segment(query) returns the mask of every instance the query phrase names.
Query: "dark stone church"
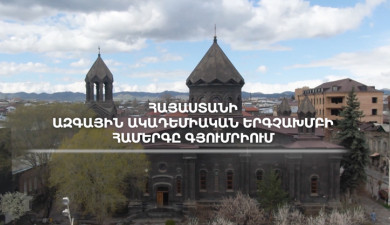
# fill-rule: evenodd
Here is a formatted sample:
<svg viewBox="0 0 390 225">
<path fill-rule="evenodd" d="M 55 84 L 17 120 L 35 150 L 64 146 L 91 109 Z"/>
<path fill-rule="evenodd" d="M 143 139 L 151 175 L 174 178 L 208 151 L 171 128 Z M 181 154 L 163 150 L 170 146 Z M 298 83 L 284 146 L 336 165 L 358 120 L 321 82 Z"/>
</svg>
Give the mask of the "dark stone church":
<svg viewBox="0 0 390 225">
<path fill-rule="evenodd" d="M 142 212 L 154 208 L 164 208 L 181 211 L 199 205 L 208 205 L 216 203 L 224 197 L 231 196 L 240 191 L 253 197 L 257 197 L 257 182 L 263 179 L 264 174 L 274 170 L 281 179 L 283 188 L 288 192 L 290 198 L 294 203 L 307 209 L 326 206 L 333 207 L 339 205 L 340 163 L 342 155 L 346 150 L 339 146 L 325 141 L 322 128 L 284 128 L 278 129 L 261 126 L 254 128 L 245 128 L 241 125 L 236 128 L 218 129 L 204 129 L 197 127 L 181 129 L 171 129 L 155 128 L 141 131 L 148 133 L 160 132 L 197 133 L 223 132 L 250 133 L 254 132 L 263 133 L 275 133 L 272 143 L 265 143 L 203 144 L 184 143 L 180 144 L 168 144 L 164 143 L 144 144 L 144 148 L 157 151 L 148 155 L 152 165 L 147 174 L 148 178 L 143 195 L 142 204 L 132 206 L 133 213 L 137 211 L 137 207 L 142 207 Z M 243 78 L 219 46 L 215 36 L 213 44 L 187 79 L 186 83 L 189 89 L 189 102 L 211 102 L 232 103 L 238 106 L 238 110 L 228 114 L 212 115 L 216 117 L 232 117 L 238 121 L 242 120 L 242 102 L 241 89 L 245 83 Z M 115 106 L 112 99 L 112 88 L 113 76 L 99 55 L 85 79 L 86 83 L 87 103 L 100 115 L 106 117 L 115 116 Z M 298 108 L 298 118 L 314 118 L 316 111 L 307 97 Z M 291 109 L 285 99 L 278 108 L 278 117 L 290 117 Z M 179 149 L 181 153 L 158 153 L 158 151 L 165 152 L 166 149 Z M 195 113 L 183 116 L 195 117 L 202 116 Z M 129 129 L 125 132 L 142 132 L 135 129 Z"/>
</svg>

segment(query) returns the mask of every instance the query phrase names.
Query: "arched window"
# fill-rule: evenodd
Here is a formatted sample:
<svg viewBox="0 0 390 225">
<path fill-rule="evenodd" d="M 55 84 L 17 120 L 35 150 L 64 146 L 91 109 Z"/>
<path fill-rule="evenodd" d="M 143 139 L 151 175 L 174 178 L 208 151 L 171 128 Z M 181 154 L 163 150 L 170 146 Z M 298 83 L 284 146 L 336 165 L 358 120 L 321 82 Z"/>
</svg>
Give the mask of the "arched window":
<svg viewBox="0 0 390 225">
<path fill-rule="evenodd" d="M 181 195 L 182 193 L 182 180 L 180 176 L 177 176 L 176 179 L 176 193 L 177 195 Z"/>
<path fill-rule="evenodd" d="M 318 195 L 318 191 L 319 185 L 318 186 L 319 178 L 317 175 L 313 175 L 312 177 L 311 175 L 310 182 L 310 191 L 311 195 Z"/>
<path fill-rule="evenodd" d="M 207 172 L 205 170 L 201 170 L 200 173 L 200 188 L 198 189 L 202 190 L 206 190 L 207 186 Z"/>
<path fill-rule="evenodd" d="M 263 176 L 264 172 L 262 169 L 260 169 L 256 171 L 256 180 L 258 181 L 262 181 L 263 180 Z"/>
<path fill-rule="evenodd" d="M 219 191 L 219 171 L 220 170 L 216 169 L 214 171 L 214 191 L 217 192 Z"/>
<path fill-rule="evenodd" d="M 227 181 L 226 185 L 226 189 L 229 190 L 233 190 L 233 171 L 229 170 L 229 172 L 228 170 L 226 174 L 227 176 L 226 182 Z"/>
<path fill-rule="evenodd" d="M 212 103 L 220 103 L 221 101 L 220 97 L 216 96 L 214 96 L 211 100 Z"/>
<path fill-rule="evenodd" d="M 226 100 L 227 103 L 232 103 L 233 101 L 232 97 L 228 97 Z"/>
<path fill-rule="evenodd" d="M 206 101 L 205 97 L 201 97 L 199 100 L 199 103 L 205 103 Z"/>
<path fill-rule="evenodd" d="M 144 194 L 147 195 L 149 194 L 149 177 L 146 177 L 144 190 Z"/>
</svg>

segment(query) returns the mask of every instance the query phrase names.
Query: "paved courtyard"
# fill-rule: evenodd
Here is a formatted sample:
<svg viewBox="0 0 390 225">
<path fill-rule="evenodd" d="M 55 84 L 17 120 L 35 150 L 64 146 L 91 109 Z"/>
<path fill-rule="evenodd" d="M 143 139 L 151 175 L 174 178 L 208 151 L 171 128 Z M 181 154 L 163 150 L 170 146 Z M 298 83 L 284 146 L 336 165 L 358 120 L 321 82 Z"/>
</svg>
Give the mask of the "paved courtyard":
<svg viewBox="0 0 390 225">
<path fill-rule="evenodd" d="M 364 208 L 366 212 L 371 213 L 373 209 L 374 211 L 375 212 L 377 217 L 377 222 L 374 224 L 385 225 L 389 225 L 390 223 L 390 209 L 385 208 L 382 204 L 380 203 L 385 201 L 381 200 L 378 202 L 371 198 L 365 195 L 361 195 L 363 196 L 359 196 L 359 201 L 360 203 Z"/>
</svg>

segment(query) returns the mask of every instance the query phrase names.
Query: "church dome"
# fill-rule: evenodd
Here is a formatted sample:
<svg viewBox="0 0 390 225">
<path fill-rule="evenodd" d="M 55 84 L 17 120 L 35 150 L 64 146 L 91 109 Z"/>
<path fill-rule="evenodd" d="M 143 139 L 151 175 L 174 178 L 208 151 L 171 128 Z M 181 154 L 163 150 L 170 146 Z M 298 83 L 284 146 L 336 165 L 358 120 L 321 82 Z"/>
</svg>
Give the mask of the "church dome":
<svg viewBox="0 0 390 225">
<path fill-rule="evenodd" d="M 187 79 L 186 83 L 188 87 L 193 86 L 214 84 L 233 85 L 238 85 L 243 86 L 245 82 L 243 78 L 228 58 L 224 53 L 217 43 L 216 37 L 214 38 L 214 42 L 207 52 L 193 71 Z"/>
<path fill-rule="evenodd" d="M 98 57 L 90 69 L 86 76 L 85 81 L 102 82 L 112 82 L 113 80 L 113 76 L 111 72 L 102 59 L 99 52 Z"/>
</svg>

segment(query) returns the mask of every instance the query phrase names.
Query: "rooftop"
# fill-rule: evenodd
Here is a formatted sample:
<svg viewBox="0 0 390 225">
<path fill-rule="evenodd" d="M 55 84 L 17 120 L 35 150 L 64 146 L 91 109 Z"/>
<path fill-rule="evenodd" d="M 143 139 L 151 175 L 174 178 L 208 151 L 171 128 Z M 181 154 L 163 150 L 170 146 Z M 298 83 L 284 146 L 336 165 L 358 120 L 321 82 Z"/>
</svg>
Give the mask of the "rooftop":
<svg viewBox="0 0 390 225">
<path fill-rule="evenodd" d="M 243 78 L 228 58 L 224 53 L 217 43 L 216 37 L 212 45 L 196 67 L 187 79 L 186 83 L 188 87 L 189 86 L 209 84 L 234 84 L 243 86 L 245 82 Z"/>
<path fill-rule="evenodd" d="M 355 93 L 356 92 L 364 92 L 362 91 L 371 92 L 380 92 L 374 88 L 376 87 L 374 86 L 368 86 L 366 85 L 349 78 L 345 78 L 347 79 L 343 79 L 324 83 L 312 89 L 306 90 L 305 93 L 320 92 L 350 92 L 354 86 Z"/>
</svg>

